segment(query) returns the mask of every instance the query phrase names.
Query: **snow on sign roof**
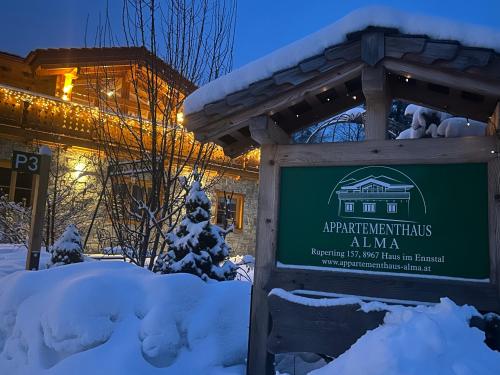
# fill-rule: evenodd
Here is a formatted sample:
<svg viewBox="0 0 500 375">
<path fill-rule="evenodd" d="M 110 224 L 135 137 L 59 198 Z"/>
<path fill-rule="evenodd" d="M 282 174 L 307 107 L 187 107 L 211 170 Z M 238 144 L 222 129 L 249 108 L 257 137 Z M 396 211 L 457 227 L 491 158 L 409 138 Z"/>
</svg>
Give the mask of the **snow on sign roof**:
<svg viewBox="0 0 500 375">
<path fill-rule="evenodd" d="M 393 28 L 397 28 L 401 33 L 419 35 L 426 35 L 432 38 L 444 40 L 455 40 L 469 47 L 475 47 L 490 48 L 500 52 L 500 30 L 481 26 L 466 24 L 442 18 L 419 14 L 413 14 L 382 6 L 371 6 L 356 10 L 334 23 L 320 30 L 229 73 L 201 87 L 185 99 L 184 106 L 184 111 L 186 115 L 200 111 L 205 105 L 221 99 L 230 94 L 247 88 L 250 84 L 270 77 L 277 72 L 295 66 L 303 60 L 321 53 L 327 48 L 346 41 L 346 36 L 351 33 L 363 30 L 370 26 Z"/>
</svg>

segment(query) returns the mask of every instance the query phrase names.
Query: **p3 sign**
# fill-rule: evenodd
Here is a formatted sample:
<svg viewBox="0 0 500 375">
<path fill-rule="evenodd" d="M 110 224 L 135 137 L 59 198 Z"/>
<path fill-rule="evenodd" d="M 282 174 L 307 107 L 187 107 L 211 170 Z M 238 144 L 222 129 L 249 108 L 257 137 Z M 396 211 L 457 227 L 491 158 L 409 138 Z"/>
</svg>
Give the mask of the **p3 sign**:
<svg viewBox="0 0 500 375">
<path fill-rule="evenodd" d="M 40 159 L 41 161 L 40 155 L 36 154 L 19 151 L 13 151 L 12 162 L 12 170 L 26 173 L 35 174 L 39 174 L 40 170 Z"/>
</svg>

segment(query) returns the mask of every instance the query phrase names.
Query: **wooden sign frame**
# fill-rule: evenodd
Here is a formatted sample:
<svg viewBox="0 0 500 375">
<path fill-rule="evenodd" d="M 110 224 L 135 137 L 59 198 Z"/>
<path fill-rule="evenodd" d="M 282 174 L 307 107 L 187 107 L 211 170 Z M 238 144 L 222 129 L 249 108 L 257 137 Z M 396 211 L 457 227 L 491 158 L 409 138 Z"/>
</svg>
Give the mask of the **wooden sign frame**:
<svg viewBox="0 0 500 375">
<path fill-rule="evenodd" d="M 267 339 L 270 329 L 268 294 L 274 288 L 282 288 L 286 290 L 307 290 L 366 297 L 425 302 L 439 302 L 440 297 L 448 297 L 459 304 L 471 304 L 480 310 L 500 312 L 500 165 L 499 142 L 496 136 L 481 137 L 402 140 L 375 140 L 353 143 L 283 145 L 275 144 L 263 144 L 261 150 L 259 204 L 257 230 L 256 267 L 252 298 L 248 366 L 249 374 L 272 373 L 272 356 L 267 350 Z M 335 271 L 321 271 L 301 269 L 277 268 L 276 263 L 280 181 L 281 167 L 346 166 L 376 165 L 433 164 L 445 164 L 450 163 L 488 163 L 488 207 L 490 282 L 466 281 L 358 273 Z"/>
</svg>

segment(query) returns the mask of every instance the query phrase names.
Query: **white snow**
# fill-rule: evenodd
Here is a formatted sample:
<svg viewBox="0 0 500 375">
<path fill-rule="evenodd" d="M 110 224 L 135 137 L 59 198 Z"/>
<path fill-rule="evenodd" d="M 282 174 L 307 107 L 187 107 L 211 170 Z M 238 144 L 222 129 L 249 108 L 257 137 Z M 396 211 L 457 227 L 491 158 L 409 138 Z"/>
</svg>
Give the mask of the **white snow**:
<svg viewBox="0 0 500 375">
<path fill-rule="evenodd" d="M 405 115 L 412 115 L 412 122 L 410 128 L 404 130 L 398 135 L 397 139 L 414 139 L 421 138 L 428 134 L 431 138 L 444 137 L 450 138 L 455 137 L 480 136 L 486 136 L 487 124 L 485 123 L 461 117 L 454 117 L 450 114 L 413 104 L 409 104 L 405 110 Z"/>
<path fill-rule="evenodd" d="M 485 136 L 486 134 L 487 124 L 482 122 L 477 121 L 459 117 L 457 118 L 449 118 L 440 123 L 437 129 L 437 133 L 439 136 L 450 137 L 481 136 Z"/>
<path fill-rule="evenodd" d="M 199 111 L 207 104 L 222 99 L 227 95 L 247 88 L 250 84 L 267 78 L 279 71 L 295 66 L 304 59 L 320 54 L 327 48 L 345 42 L 347 34 L 362 30 L 369 26 L 397 28 L 403 33 L 412 34 L 425 34 L 432 38 L 446 40 L 456 40 L 467 46 L 489 48 L 500 51 L 500 31 L 496 29 L 453 21 L 448 19 L 427 15 L 410 13 L 383 6 L 370 6 L 356 10 L 334 23 L 318 31 L 273 52 L 209 83 L 201 87 L 185 99 L 184 106 L 184 113 L 189 114 Z"/>
<path fill-rule="evenodd" d="M 458 306 L 445 297 L 440 303 L 430 306 L 407 307 L 395 305 L 388 305 L 378 302 L 360 302 L 357 298 L 323 299 L 314 299 L 298 296 L 275 288 L 272 293 L 293 302 L 313 306 L 332 306 L 349 303 L 360 303 L 360 309 L 366 312 L 384 310 L 388 311 L 381 326 L 366 333 L 352 347 L 329 364 L 309 373 L 313 375 L 477 375 L 495 375 L 500 373 L 500 353 L 490 349 L 484 344 L 485 334 L 478 329 L 469 327 L 468 323 L 471 317 L 480 315 L 472 306 Z"/>
<path fill-rule="evenodd" d="M 236 281 L 216 283 L 207 283 L 195 276 L 184 274 L 160 275 L 124 262 L 85 262 L 36 272 L 17 272 L 2 278 L 0 284 L 0 374 L 172 374 L 243 375 L 245 366 L 250 294 L 250 283 Z"/>
<path fill-rule="evenodd" d="M 397 306 L 382 306 L 391 310 L 385 316 L 383 325 L 367 333 L 354 344 L 351 348 L 328 365 L 310 373 L 312 375 L 331 375 L 335 374 L 348 375 L 454 375 L 495 375 L 500 373 L 500 354 L 488 348 L 484 343 L 484 333 L 478 329 L 469 327 L 468 320 L 478 312 L 470 306 L 458 306 L 444 297 L 439 304 L 431 307 L 420 306 L 412 308 Z"/>
<path fill-rule="evenodd" d="M 0 279 L 0 374 L 79 374 L 244 375 L 245 369 L 251 283 L 235 281 L 207 283 L 195 276 L 184 274 L 160 275 L 124 262 L 95 262 L 73 264 L 41 271 L 14 272 Z M 469 306 L 459 307 L 446 298 L 436 305 L 411 307 L 387 305 L 377 301 L 365 302 L 357 297 L 315 299 L 295 295 L 276 288 L 272 293 L 293 302 L 320 307 L 356 302 L 363 311 L 387 310 L 383 325 L 362 336 L 350 349 L 328 365 L 316 355 L 297 353 L 277 356 L 277 370 L 279 374 L 352 375 L 494 375 L 500 373 L 500 353 L 491 350 L 483 343 L 484 332 L 468 326 L 468 320 L 479 312 Z M 21 269 L 8 255 L 21 248 L 11 245 L 1 245 L 0 267 Z M 254 260 L 247 256 L 240 262 L 250 264 Z M 25 261 L 18 257 L 19 266 Z"/>
<path fill-rule="evenodd" d="M 43 145 L 39 147 L 39 154 L 42 155 L 46 155 L 50 156 L 52 155 L 52 151 L 51 150 L 48 146 L 44 145 Z"/>
<path fill-rule="evenodd" d="M 26 261 L 27 253 L 27 247 L 23 244 L 16 245 L 14 244 L 0 244 L 0 278 L 7 275 L 18 271 L 25 270 Z M 40 254 L 40 268 L 46 268 L 47 263 L 50 261 L 50 255 L 43 248 Z"/>
</svg>

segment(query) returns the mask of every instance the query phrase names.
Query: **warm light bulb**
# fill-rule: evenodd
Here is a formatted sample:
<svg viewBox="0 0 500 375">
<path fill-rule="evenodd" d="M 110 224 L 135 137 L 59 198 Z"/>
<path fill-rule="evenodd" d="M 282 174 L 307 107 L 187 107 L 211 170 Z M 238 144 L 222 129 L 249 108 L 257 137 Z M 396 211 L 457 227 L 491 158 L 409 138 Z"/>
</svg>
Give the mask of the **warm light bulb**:
<svg viewBox="0 0 500 375">
<path fill-rule="evenodd" d="M 178 124 L 182 124 L 184 121 L 184 116 L 183 112 L 178 112 L 176 116 L 177 120 L 177 122 Z"/>
<path fill-rule="evenodd" d="M 62 99 L 66 101 L 70 99 L 69 98 L 67 94 L 63 94 L 62 97 Z"/>
<path fill-rule="evenodd" d="M 73 85 L 71 84 L 67 85 L 66 84 L 63 88 L 63 92 L 66 94 L 68 94 L 71 90 L 73 87 Z"/>
<path fill-rule="evenodd" d="M 114 95 L 114 91 L 110 90 L 112 91 L 108 91 L 106 94 L 108 97 L 112 97 Z"/>
</svg>

